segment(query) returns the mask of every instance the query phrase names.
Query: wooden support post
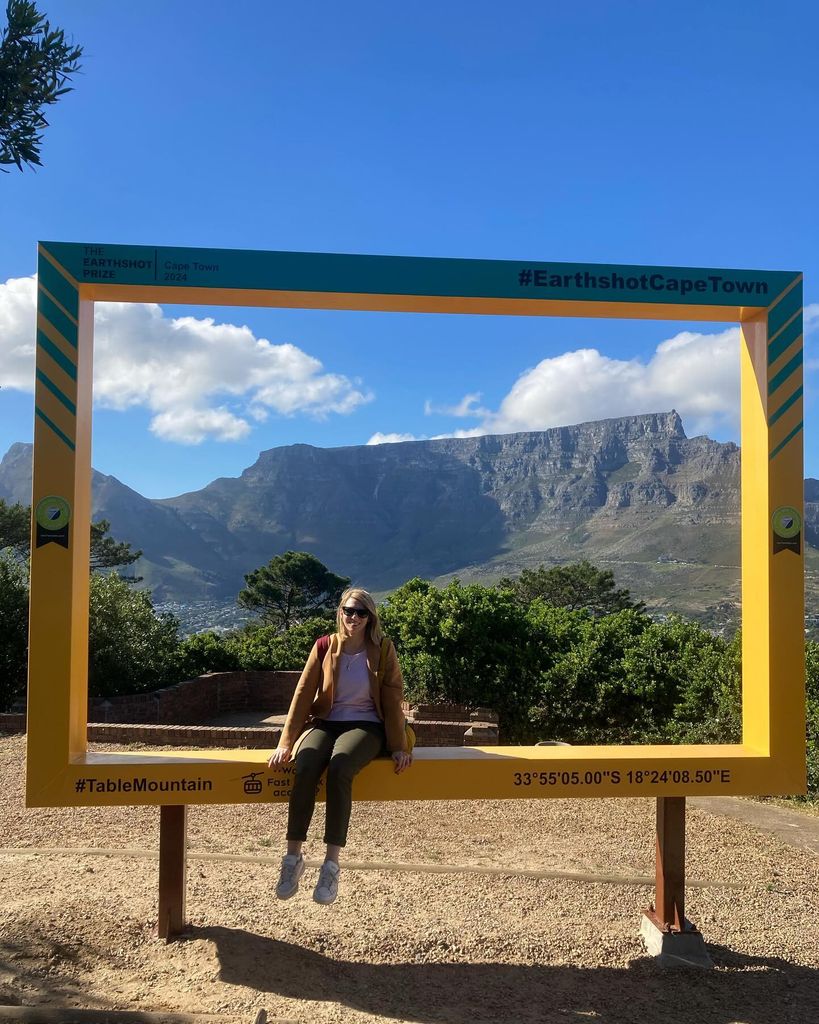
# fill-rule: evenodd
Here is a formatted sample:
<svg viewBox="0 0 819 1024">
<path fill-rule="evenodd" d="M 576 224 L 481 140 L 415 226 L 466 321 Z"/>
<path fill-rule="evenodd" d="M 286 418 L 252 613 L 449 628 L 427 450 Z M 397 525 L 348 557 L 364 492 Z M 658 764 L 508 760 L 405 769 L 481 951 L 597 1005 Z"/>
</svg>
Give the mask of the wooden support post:
<svg viewBox="0 0 819 1024">
<path fill-rule="evenodd" d="M 186 832 L 187 806 L 163 805 L 160 809 L 159 893 L 157 932 L 158 936 L 168 941 L 183 930 L 185 926 L 186 862 L 187 837 Z"/>
<path fill-rule="evenodd" d="M 696 966 L 709 968 L 713 966 L 703 938 L 696 926 L 686 919 L 684 911 L 685 869 L 685 797 L 657 797 L 656 840 L 656 901 L 644 912 L 640 930 L 648 952 L 662 966 Z"/>
<path fill-rule="evenodd" d="M 657 801 L 656 833 L 655 902 L 648 915 L 662 931 L 679 933 L 691 928 L 684 915 L 685 865 L 685 816 L 686 802 L 685 797 L 659 797 Z"/>
</svg>

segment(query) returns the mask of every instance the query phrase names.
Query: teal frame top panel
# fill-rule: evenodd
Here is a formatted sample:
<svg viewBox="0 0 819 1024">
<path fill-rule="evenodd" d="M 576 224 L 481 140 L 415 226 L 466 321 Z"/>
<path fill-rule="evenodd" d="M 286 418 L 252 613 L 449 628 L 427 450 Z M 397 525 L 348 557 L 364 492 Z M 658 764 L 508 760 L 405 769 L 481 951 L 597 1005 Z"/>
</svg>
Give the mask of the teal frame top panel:
<svg viewBox="0 0 819 1024">
<path fill-rule="evenodd" d="M 207 288 L 299 292 L 510 299 L 735 307 L 767 307 L 799 274 L 795 272 L 495 260 L 212 249 L 53 242 L 40 244 L 79 284 Z"/>
</svg>

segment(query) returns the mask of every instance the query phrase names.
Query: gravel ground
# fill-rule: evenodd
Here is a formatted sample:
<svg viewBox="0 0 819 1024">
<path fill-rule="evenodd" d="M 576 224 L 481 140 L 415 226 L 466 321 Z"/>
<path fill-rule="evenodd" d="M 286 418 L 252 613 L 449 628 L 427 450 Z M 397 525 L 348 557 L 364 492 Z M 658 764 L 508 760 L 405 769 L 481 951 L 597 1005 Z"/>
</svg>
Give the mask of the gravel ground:
<svg viewBox="0 0 819 1024">
<path fill-rule="evenodd" d="M 285 905 L 274 899 L 285 807 L 192 807 L 189 814 L 188 934 L 168 946 L 153 937 L 157 879 L 158 812 L 156 808 L 23 809 L 23 738 L 0 738 L 2 901 L 0 909 L 0 1003 L 210 1013 L 249 1022 L 262 1006 L 270 1016 L 320 1024 L 335 1022 L 538 1022 L 594 1020 L 648 1024 L 689 1021 L 717 1024 L 806 1024 L 819 1018 L 819 953 L 814 932 L 819 909 L 819 858 L 746 824 L 694 807 L 689 810 L 687 915 L 703 930 L 715 970 L 663 969 L 645 955 L 638 935 L 641 913 L 652 897 L 654 803 L 638 799 L 357 804 L 338 903 L 325 909 L 309 899 L 315 867 L 308 869 L 301 892 Z M 241 854 L 242 860 L 214 860 L 213 854 Z M 317 842 L 306 852 L 316 858 L 322 852 Z M 320 836 L 321 806 L 313 830 Z"/>
</svg>

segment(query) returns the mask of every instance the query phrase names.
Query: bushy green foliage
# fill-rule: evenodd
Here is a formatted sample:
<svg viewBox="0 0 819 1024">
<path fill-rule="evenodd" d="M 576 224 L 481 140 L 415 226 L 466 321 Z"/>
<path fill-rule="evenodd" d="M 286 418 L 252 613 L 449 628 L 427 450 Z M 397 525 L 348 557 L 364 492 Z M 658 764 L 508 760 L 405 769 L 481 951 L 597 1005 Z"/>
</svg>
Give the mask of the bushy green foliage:
<svg viewBox="0 0 819 1024">
<path fill-rule="evenodd" d="M 806 644 L 806 692 L 807 696 L 806 711 L 808 791 L 815 794 L 819 793 L 819 642 L 811 641 Z"/>
<path fill-rule="evenodd" d="M 0 550 L 10 549 L 20 556 L 27 555 L 30 545 L 31 521 L 31 511 L 29 506 L 25 506 L 20 503 L 10 504 L 0 498 Z"/>
<path fill-rule="evenodd" d="M 548 604 L 573 610 L 585 610 L 596 616 L 608 615 L 620 610 L 631 609 L 642 612 L 645 608 L 643 602 L 633 600 L 628 589 L 616 589 L 614 574 L 611 570 L 602 570 L 585 560 L 577 563 L 548 567 L 542 564 L 534 569 L 523 569 L 517 578 L 503 578 L 497 584 L 498 588 L 511 590 L 522 604 L 527 605 L 538 598 Z"/>
<path fill-rule="evenodd" d="M 43 128 L 49 126 L 42 109 L 56 102 L 60 96 L 70 91 L 67 81 L 80 70 L 81 47 L 67 44 L 63 30 L 53 29 L 31 0 L 9 0 L 7 7 L 7 27 L 0 38 L 0 171 L 4 164 L 14 164 L 22 171 L 23 164 L 40 165 L 40 148 Z"/>
<path fill-rule="evenodd" d="M 14 702 L 23 695 L 26 683 L 27 659 L 28 586 L 25 568 L 16 559 L 0 556 L 0 712 L 8 711 Z"/>
<path fill-rule="evenodd" d="M 544 669 L 539 703 L 531 711 L 531 719 L 539 735 L 530 738 L 558 739 L 574 743 L 609 743 L 638 742 L 652 722 L 651 704 L 645 699 L 656 688 L 650 679 L 632 679 L 627 667 L 628 655 L 651 624 L 651 620 L 636 610 L 625 610 L 598 619 L 585 613 L 560 609 L 567 620 L 563 636 L 571 642 L 554 651 L 552 664 Z M 549 622 L 541 608 L 531 609 L 544 626 Z"/>
<path fill-rule="evenodd" d="M 169 614 L 156 615 L 149 592 L 136 590 L 117 575 L 91 575 L 90 590 L 89 667 L 89 691 L 92 696 L 102 697 L 153 690 L 177 682 L 179 678 L 179 623 Z"/>
<path fill-rule="evenodd" d="M 457 580 L 441 591 L 425 580 L 413 579 L 392 594 L 381 611 L 385 629 L 397 645 L 410 700 L 448 702 L 490 707 L 499 713 L 503 741 L 546 739 L 598 744 L 661 742 L 736 742 L 740 731 L 739 672 L 739 640 L 730 643 L 689 622 L 676 618 L 657 624 L 635 606 L 602 616 L 553 604 L 539 596 L 525 604 L 510 588 L 464 587 Z"/>
<path fill-rule="evenodd" d="M 673 617 L 662 623 L 651 623 L 624 658 L 624 670 L 646 706 L 641 728 L 645 741 L 698 743 L 739 742 L 741 733 L 739 636 L 731 644 L 692 622 Z"/>
<path fill-rule="evenodd" d="M 537 659 L 535 649 L 528 642 L 527 620 L 519 604 L 510 592 L 478 585 L 462 586 L 457 579 L 441 590 L 424 580 L 413 579 L 391 594 L 381 611 L 384 629 L 396 644 L 407 686 L 407 698 L 424 701 L 451 701 L 473 706 L 488 706 L 498 711 L 505 741 L 521 738 L 526 734 L 529 708 L 537 697 L 538 687 Z"/>
<path fill-rule="evenodd" d="M 230 671 L 240 668 L 240 663 L 232 642 L 214 631 L 207 631 L 184 638 L 179 646 L 178 659 L 178 679 L 191 679 L 210 672 Z"/>
<path fill-rule="evenodd" d="M 335 630 L 335 622 L 328 617 L 313 617 L 282 632 L 278 626 L 252 626 L 232 635 L 228 642 L 229 648 L 240 668 L 247 670 L 301 670 L 317 638 Z"/>
</svg>

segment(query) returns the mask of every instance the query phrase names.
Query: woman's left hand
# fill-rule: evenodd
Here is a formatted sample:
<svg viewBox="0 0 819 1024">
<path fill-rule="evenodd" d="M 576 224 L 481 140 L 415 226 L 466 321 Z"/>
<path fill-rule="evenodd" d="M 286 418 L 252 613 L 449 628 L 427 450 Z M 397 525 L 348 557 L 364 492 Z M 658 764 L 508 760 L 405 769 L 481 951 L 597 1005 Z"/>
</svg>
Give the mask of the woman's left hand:
<svg viewBox="0 0 819 1024">
<path fill-rule="evenodd" d="M 395 765 L 394 770 L 396 774 L 399 774 L 412 765 L 412 754 L 405 751 L 393 751 L 391 755 Z"/>
</svg>

